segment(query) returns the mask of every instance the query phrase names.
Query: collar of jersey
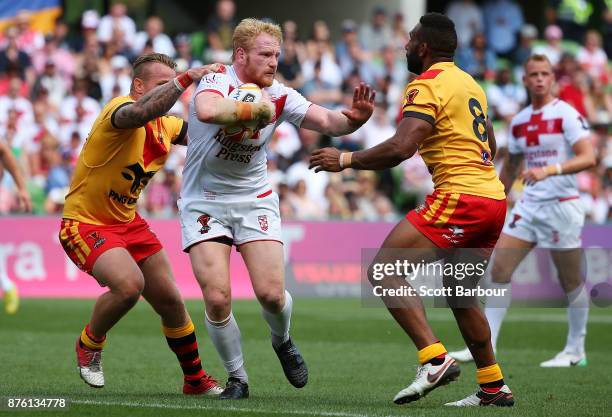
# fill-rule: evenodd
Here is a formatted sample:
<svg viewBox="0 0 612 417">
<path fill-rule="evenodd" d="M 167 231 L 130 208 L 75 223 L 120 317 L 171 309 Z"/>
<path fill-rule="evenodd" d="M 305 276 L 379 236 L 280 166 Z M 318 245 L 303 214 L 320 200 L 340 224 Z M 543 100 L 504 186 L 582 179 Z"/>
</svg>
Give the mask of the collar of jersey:
<svg viewBox="0 0 612 417">
<path fill-rule="evenodd" d="M 450 61 L 446 61 L 442 62 L 438 62 L 430 66 L 427 71 L 438 68 L 445 68 L 450 66 L 454 66 L 454 62 Z"/>
</svg>

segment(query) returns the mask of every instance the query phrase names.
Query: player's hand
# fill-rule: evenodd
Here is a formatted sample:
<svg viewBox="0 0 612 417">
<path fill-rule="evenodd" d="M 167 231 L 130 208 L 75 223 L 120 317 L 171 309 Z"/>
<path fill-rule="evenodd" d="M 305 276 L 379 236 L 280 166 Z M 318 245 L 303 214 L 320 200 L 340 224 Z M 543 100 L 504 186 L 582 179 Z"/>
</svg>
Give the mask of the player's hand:
<svg viewBox="0 0 612 417">
<path fill-rule="evenodd" d="M 225 67 L 223 64 L 215 63 L 214 64 L 201 66 L 199 67 L 188 69 L 187 73 L 191 78 L 194 82 L 198 82 L 201 78 L 208 74 L 213 73 L 225 73 Z"/>
<path fill-rule="evenodd" d="M 339 172 L 343 170 L 340 166 L 340 156 L 341 152 L 335 148 L 327 147 L 329 148 L 325 148 L 316 150 L 311 154 L 310 161 L 309 170 L 314 168 L 315 172 L 325 171 L 330 172 Z"/>
<path fill-rule="evenodd" d="M 32 205 L 31 198 L 29 192 L 25 189 L 19 189 L 17 192 L 17 198 L 20 210 L 24 211 L 25 212 L 31 212 L 32 210 Z"/>
<path fill-rule="evenodd" d="M 539 181 L 546 179 L 549 175 L 545 169 L 537 167 L 539 168 L 535 168 L 527 170 L 522 173 L 523 183 L 526 185 L 532 185 Z"/>
<path fill-rule="evenodd" d="M 264 126 L 269 123 L 273 121 L 276 115 L 276 110 L 275 106 L 272 102 L 271 97 L 268 92 L 262 89 L 262 97 L 257 106 L 258 110 L 255 115 L 257 119 L 261 122 L 259 128 Z"/>
<path fill-rule="evenodd" d="M 370 86 L 362 83 L 354 89 L 352 105 L 350 109 L 342 110 L 342 114 L 346 116 L 350 125 L 357 128 L 364 124 L 371 116 L 373 112 L 376 93 Z"/>
</svg>

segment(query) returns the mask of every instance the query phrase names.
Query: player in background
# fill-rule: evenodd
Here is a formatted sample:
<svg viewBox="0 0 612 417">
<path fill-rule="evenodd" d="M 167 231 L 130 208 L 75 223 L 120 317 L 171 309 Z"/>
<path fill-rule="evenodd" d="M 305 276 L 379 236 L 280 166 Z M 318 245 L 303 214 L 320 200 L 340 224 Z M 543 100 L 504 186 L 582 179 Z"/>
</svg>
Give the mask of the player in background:
<svg viewBox="0 0 612 417">
<path fill-rule="evenodd" d="M 495 143 L 492 130 L 487 120 L 487 104 L 485 92 L 469 75 L 454 65 L 453 58 L 458 43 L 454 23 L 445 15 L 430 13 L 423 16 L 410 34 L 410 40 L 406 46 L 408 70 L 419 75 L 406 88 L 402 119 L 394 136 L 379 145 L 363 151 L 343 153 L 334 148 L 327 148 L 313 152 L 310 166 L 317 171 L 339 172 L 345 168 L 379 170 L 395 166 L 419 152 L 432 175 L 436 191 L 427 198 L 425 205 L 410 212 L 388 235 L 373 263 L 395 263 L 398 248 L 413 250 L 401 252 L 402 259 L 412 263 L 429 262 L 443 258 L 452 264 L 467 252 L 455 250 L 461 248 L 477 248 L 474 261 L 486 262 L 500 234 L 506 214 L 506 195 L 491 162 L 495 153 Z M 413 382 L 395 396 L 394 402 L 402 404 L 417 400 L 439 386 L 449 383 L 459 377 L 460 369 L 428 324 L 423 304 L 418 296 L 397 299 L 383 298 L 391 314 L 417 347 L 420 366 Z M 477 393 L 447 406 L 475 406 L 482 405 L 513 406 L 513 395 L 505 383 L 491 347 L 489 325 L 475 300 L 465 302 L 451 303 L 454 315 L 463 336 L 476 360 L 478 388 Z M 402 277 L 395 277 L 385 285 L 396 282 L 407 283 Z M 445 277 L 445 284 L 454 281 L 454 277 Z M 370 282 L 376 282 L 370 273 Z"/>
<path fill-rule="evenodd" d="M 596 165 L 596 157 L 590 138 L 590 132 L 586 121 L 573 107 L 552 95 L 555 82 L 553 69 L 549 60 L 543 55 L 533 55 L 525 64 L 524 84 L 529 93 L 532 104 L 524 109 L 513 118 L 510 129 L 507 155 L 500 177 L 507 193 L 520 173 L 525 185 L 523 195 L 512 210 L 498 242 L 492 268 L 492 287 L 506 290 L 508 295 L 504 299 L 487 300 L 485 311 L 491 330 L 493 347 L 495 351 L 501 325 L 511 300 L 511 277 L 521 262 L 536 245 L 551 249 L 551 255 L 569 303 L 568 312 L 569 329 L 565 348 L 553 358 L 541 363 L 541 367 L 569 367 L 575 365 L 586 365 L 585 341 L 588 316 L 589 298 L 581 278 L 582 255 L 581 244 L 581 234 L 585 219 L 585 212 L 580 201 L 575 174 Z M 450 353 L 458 361 L 471 361 L 469 349 Z M 526 169 L 521 173 L 523 161 Z"/>
<path fill-rule="evenodd" d="M 26 212 L 31 212 L 32 208 L 31 199 L 26 187 L 26 183 L 23 175 L 18 166 L 18 162 L 13 155 L 9 145 L 2 139 L 0 139 L 0 182 L 2 179 L 4 168 L 6 168 L 12 177 L 17 189 L 17 198 L 20 209 Z M 11 281 L 5 268 L 5 262 L 0 262 L 0 289 L 4 294 L 4 300 L 5 310 L 7 314 L 12 315 L 16 313 L 19 307 L 19 299 L 17 287 L 13 281 Z"/>
<path fill-rule="evenodd" d="M 308 373 L 305 362 L 289 335 L 293 301 L 284 284 L 284 261 L 278 196 L 272 190 L 267 178 L 266 147 L 277 125 L 286 120 L 299 127 L 315 130 L 331 136 L 341 136 L 357 130 L 372 114 L 375 93 L 363 85 L 356 88 L 351 108 L 341 112 L 331 111 L 311 103 L 296 91 L 274 80 L 282 41 L 281 29 L 278 25 L 254 19 L 244 19 L 236 28 L 233 35 L 233 63 L 224 74 L 212 74 L 204 77 L 197 88 L 190 108 L 188 149 L 179 204 L 184 249 L 189 255 L 195 275 L 201 287 L 205 303 L 205 322 L 210 336 L 226 368 L 229 378 L 221 399 L 248 398 L 248 376 L 244 366 L 240 330 L 231 309 L 231 290 L 229 268 L 232 243 L 237 246 L 246 264 L 255 294 L 262 307 L 263 317 L 270 327 L 272 343 L 288 381 L 299 389 L 307 383 Z M 231 91 L 244 83 L 253 83 L 263 88 L 263 99 L 253 104 L 227 99 Z M 259 121 L 259 125 L 250 138 L 236 137 L 226 134 L 226 126 Z"/>
<path fill-rule="evenodd" d="M 215 380 L 205 373 L 201 365 L 194 328 L 175 282 L 167 256 L 158 238 L 136 211 L 136 202 L 142 190 L 157 171 L 163 167 L 172 144 L 187 144 L 187 124 L 182 119 L 165 115 L 188 86 L 219 66 L 205 66 L 191 69 L 177 77 L 175 70 L 176 64 L 171 58 L 162 54 L 154 53 L 141 56 L 134 62 L 132 83 L 129 96 L 116 97 L 105 106 L 95 122 L 79 157 L 65 205 L 59 238 L 66 253 L 78 267 L 94 277 L 100 285 L 110 289 L 97 299 L 90 321 L 84 328 L 76 343 L 77 360 L 80 376 L 90 386 L 99 388 L 104 386 L 101 356 L 108 332 L 136 303 L 142 295 L 161 317 L 163 332 L 170 348 L 177 356 L 184 375 L 183 393 L 217 395 L 222 391 Z"/>
</svg>

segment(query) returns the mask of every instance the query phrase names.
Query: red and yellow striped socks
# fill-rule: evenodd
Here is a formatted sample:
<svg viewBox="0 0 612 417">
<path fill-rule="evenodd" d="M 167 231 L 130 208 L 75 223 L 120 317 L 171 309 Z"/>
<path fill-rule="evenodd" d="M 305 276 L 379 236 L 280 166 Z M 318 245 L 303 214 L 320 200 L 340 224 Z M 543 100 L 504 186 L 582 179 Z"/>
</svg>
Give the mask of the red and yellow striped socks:
<svg viewBox="0 0 612 417">
<path fill-rule="evenodd" d="M 434 361 L 437 359 L 443 361 L 447 351 L 441 342 L 438 341 L 418 351 L 418 360 L 421 365 L 424 365 L 425 363 Z M 437 365 L 437 362 L 432 364 Z"/>
<path fill-rule="evenodd" d="M 199 355 L 197 341 L 195 333 L 195 328 L 191 319 L 186 325 L 176 328 L 163 327 L 163 331 L 166 337 L 167 342 L 170 348 L 176 355 L 183 372 L 185 381 L 191 385 L 197 385 L 202 377 L 204 377 L 205 373 L 201 365 L 201 361 Z"/>
<path fill-rule="evenodd" d="M 497 363 L 492 365 L 482 368 L 477 369 L 476 374 L 478 383 L 483 390 L 490 392 L 495 392 L 504 385 L 503 377 L 501 369 Z"/>
<path fill-rule="evenodd" d="M 102 350 L 104 346 L 106 340 L 106 336 L 99 338 L 92 335 L 89 329 L 89 324 L 87 324 L 82 331 L 80 337 L 80 341 L 81 347 L 85 347 L 91 350 Z"/>
</svg>

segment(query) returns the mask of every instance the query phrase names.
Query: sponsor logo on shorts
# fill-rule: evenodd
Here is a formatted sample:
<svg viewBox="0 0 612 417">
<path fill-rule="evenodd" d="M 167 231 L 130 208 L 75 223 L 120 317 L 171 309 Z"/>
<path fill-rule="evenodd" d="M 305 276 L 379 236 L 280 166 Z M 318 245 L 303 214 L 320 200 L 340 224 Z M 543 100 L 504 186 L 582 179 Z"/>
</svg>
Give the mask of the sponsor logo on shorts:
<svg viewBox="0 0 612 417">
<path fill-rule="evenodd" d="M 452 233 L 448 234 L 443 234 L 442 236 L 450 242 L 455 245 L 459 244 L 462 237 L 463 239 L 464 235 L 464 229 L 459 227 L 460 226 L 453 225 L 449 225 L 448 230 Z"/>
<path fill-rule="evenodd" d="M 268 231 L 269 227 L 267 216 L 268 215 L 259 215 L 258 218 L 258 220 L 261 230 L 265 232 L 266 231 Z"/>
<path fill-rule="evenodd" d="M 421 204 L 415 208 L 414 211 L 418 214 L 420 214 L 425 211 L 427 207 L 426 206 L 425 204 Z"/>
<path fill-rule="evenodd" d="M 517 214 L 514 214 L 513 217 L 513 219 L 511 223 L 508 224 L 509 228 L 514 229 L 516 226 L 516 222 L 522 218 L 523 217 Z"/>
<path fill-rule="evenodd" d="M 98 249 L 101 246 L 106 242 L 106 238 L 102 237 L 97 231 L 95 231 L 86 236 L 90 239 L 94 241 L 93 245 L 92 245 L 94 249 Z"/>
<path fill-rule="evenodd" d="M 201 234 L 205 234 L 209 232 L 212 228 L 208 224 L 211 218 L 209 214 L 204 214 L 200 216 L 199 216 L 197 220 L 200 223 L 201 227 L 199 231 Z"/>
</svg>

